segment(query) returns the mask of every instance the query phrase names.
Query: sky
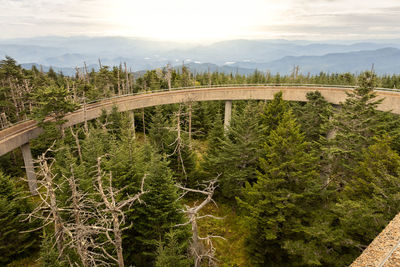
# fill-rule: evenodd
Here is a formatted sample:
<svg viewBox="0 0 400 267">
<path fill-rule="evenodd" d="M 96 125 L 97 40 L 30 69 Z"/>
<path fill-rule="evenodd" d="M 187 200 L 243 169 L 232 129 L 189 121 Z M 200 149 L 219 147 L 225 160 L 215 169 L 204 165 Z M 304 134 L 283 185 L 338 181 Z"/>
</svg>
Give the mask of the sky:
<svg viewBox="0 0 400 267">
<path fill-rule="evenodd" d="M 239 0 L 99 0 L 0 0 L 0 39 L 25 37 L 48 36 L 121 36 L 185 42 L 213 41 L 242 38 L 249 39 L 345 40 L 400 39 L 400 0 Z"/>
</svg>

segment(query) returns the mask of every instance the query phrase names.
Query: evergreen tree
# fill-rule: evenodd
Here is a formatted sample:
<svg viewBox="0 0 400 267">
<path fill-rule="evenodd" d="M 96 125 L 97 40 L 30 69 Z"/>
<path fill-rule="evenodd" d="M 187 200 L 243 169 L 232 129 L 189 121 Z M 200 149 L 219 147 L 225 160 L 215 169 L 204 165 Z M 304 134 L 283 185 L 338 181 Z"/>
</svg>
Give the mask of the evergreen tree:
<svg viewBox="0 0 400 267">
<path fill-rule="evenodd" d="M 153 115 L 151 119 L 151 122 L 149 126 L 149 135 L 150 139 L 153 143 L 158 152 L 163 153 L 172 153 L 171 149 L 169 145 L 173 142 L 173 137 L 171 132 L 169 129 L 170 125 L 166 117 L 163 113 L 163 109 L 161 106 L 157 106 Z"/>
<path fill-rule="evenodd" d="M 324 98 L 318 90 L 314 92 L 309 92 L 306 96 L 308 101 L 305 105 L 300 108 L 299 113 L 299 122 L 302 126 L 302 130 L 305 134 L 308 141 L 318 141 L 323 138 L 327 135 L 329 120 L 332 115 L 332 111 L 331 106 Z"/>
<path fill-rule="evenodd" d="M 284 102 L 282 95 L 282 90 L 274 95 L 274 99 L 266 104 L 265 110 L 261 117 L 260 121 L 263 126 L 264 130 L 264 138 L 268 137 L 270 132 L 275 129 L 279 124 L 281 120 L 283 115 L 288 109 L 288 104 L 285 100 Z"/>
<path fill-rule="evenodd" d="M 316 160 L 310 148 L 310 144 L 304 140 L 304 135 L 290 110 L 284 114 L 281 122 L 276 129 L 272 130 L 264 146 L 260 160 L 257 175 L 257 180 L 254 184 L 246 183 L 242 198 L 237 198 L 239 205 L 243 208 L 244 216 L 244 224 L 250 231 L 250 235 L 247 240 L 247 246 L 252 262 L 255 266 L 284 265 L 306 265 L 318 263 L 312 253 L 304 254 L 305 249 L 295 245 L 306 239 L 307 228 L 311 220 L 308 212 L 314 208 L 315 200 L 315 191 L 319 181 L 315 166 Z"/>
<path fill-rule="evenodd" d="M 209 177 L 215 177 L 219 175 L 220 186 L 222 196 L 233 201 L 236 196 L 240 195 L 241 190 L 245 183 L 254 180 L 257 163 L 260 153 L 262 129 L 259 124 L 259 115 L 261 111 L 260 105 L 256 103 L 248 103 L 245 107 L 242 113 L 235 112 L 231 121 L 231 126 L 226 134 L 227 136 L 224 140 L 220 139 L 221 144 L 215 143 L 214 147 L 210 148 L 210 156 L 213 155 L 209 160 L 209 164 L 214 163 L 207 168 L 210 170 Z"/>
<path fill-rule="evenodd" d="M 177 235 L 175 231 L 172 231 L 166 234 L 166 239 L 165 244 L 162 242 L 160 242 L 157 252 L 157 256 L 155 264 L 156 267 L 184 267 L 191 266 L 193 260 L 190 260 L 185 254 L 186 249 L 187 251 L 186 243 L 179 242 Z"/>
<path fill-rule="evenodd" d="M 204 139 L 212 128 L 215 123 L 215 120 L 221 120 L 221 114 L 222 106 L 223 102 L 219 101 L 208 101 L 206 102 L 196 102 L 192 103 L 192 134 L 195 138 Z M 216 117 L 219 116 L 219 118 Z"/>
<path fill-rule="evenodd" d="M 142 198 L 144 205 L 137 205 L 127 212 L 127 224 L 132 223 L 133 227 L 125 232 L 125 246 L 129 249 L 125 249 L 128 261 L 129 262 L 139 266 L 146 266 L 154 264 L 158 242 L 165 242 L 165 235 L 176 225 L 184 222 L 183 214 L 179 211 L 180 205 L 177 201 L 178 197 L 177 191 L 170 171 L 167 166 L 167 162 L 163 161 L 159 156 L 153 154 L 148 165 L 146 166 L 144 175 L 146 175 L 145 184 L 145 190 L 148 191 Z M 186 230 L 181 230 L 176 237 L 181 245 L 186 243 L 188 238 Z"/>
<path fill-rule="evenodd" d="M 335 137 L 328 143 L 327 156 L 331 170 L 330 171 L 330 180 L 335 182 L 339 188 L 343 187 L 344 183 L 352 176 L 354 167 L 360 159 L 362 150 L 372 144 L 374 136 L 381 134 L 384 127 L 381 117 L 376 109 L 381 100 L 376 100 L 376 94 L 373 89 L 376 85 L 376 75 L 371 72 L 365 72 L 359 76 L 359 86 L 349 93 L 345 102 L 341 104 L 341 107 L 333 119 L 333 125 L 335 132 Z"/>
<path fill-rule="evenodd" d="M 207 148 L 202 166 L 203 174 L 205 180 L 209 180 L 210 177 L 215 177 L 215 174 L 223 173 L 220 167 L 224 167 L 218 165 L 219 154 L 221 150 L 225 137 L 224 130 L 224 126 L 221 115 L 217 113 L 213 126 L 210 131 L 207 137 Z"/>
<path fill-rule="evenodd" d="M 54 116 L 57 121 L 61 121 L 65 114 L 74 110 L 75 110 L 76 106 L 68 97 L 68 92 L 66 88 L 60 87 L 55 85 L 51 85 L 53 86 L 41 87 L 32 95 L 37 105 L 33 111 L 33 117 L 40 122 L 43 122 L 47 116 Z"/>
<path fill-rule="evenodd" d="M 340 227 L 344 233 L 344 238 L 342 241 L 342 245 L 353 251 L 355 256 L 359 253 L 357 249 L 368 245 L 375 237 L 400 210 L 399 206 L 400 200 L 399 187 L 400 189 L 400 156 L 389 147 L 391 141 L 387 136 L 380 139 L 374 144 L 365 149 L 362 154 L 362 159 L 356 168 L 354 176 L 345 187 L 340 200 L 334 210 L 340 222 Z"/>
<path fill-rule="evenodd" d="M 59 259 L 59 254 L 56 248 L 51 240 L 48 236 L 45 236 L 42 241 L 41 245 L 40 256 L 40 260 L 41 266 L 46 267 L 65 267 L 69 266 L 68 262 L 64 259 Z"/>
<path fill-rule="evenodd" d="M 123 130 L 121 140 L 108 151 L 112 156 L 105 164 L 104 168 L 112 172 L 114 179 L 114 186 L 121 189 L 120 199 L 127 195 L 133 195 L 139 190 L 142 178 L 145 177 L 144 190 L 148 192 L 141 197 L 142 203 L 131 207 L 126 213 L 126 226 L 132 226 L 124 232 L 123 242 L 124 250 L 124 255 L 127 264 L 131 264 L 137 266 L 150 266 L 154 264 L 157 252 L 158 242 L 165 242 L 165 236 L 175 225 L 183 222 L 183 215 L 179 210 L 180 204 L 177 200 L 178 198 L 177 189 L 174 185 L 174 180 L 171 171 L 168 166 L 168 162 L 155 152 L 153 147 L 148 144 L 143 144 L 133 137 L 130 130 Z M 182 246 L 186 243 L 188 239 L 186 230 L 180 230 L 176 237 Z"/>
<path fill-rule="evenodd" d="M 32 206 L 23 195 L 23 190 L 14 183 L 11 178 L 5 175 L 0 170 L 0 253 L 0 265 L 5 265 L 14 260 L 26 257 L 37 251 L 39 244 L 38 245 L 39 238 L 37 233 L 27 232 L 29 233 L 23 233 L 21 232 L 31 228 L 37 227 L 37 224 L 23 222 L 24 217 L 22 215 L 27 214 L 32 210 Z"/>
</svg>

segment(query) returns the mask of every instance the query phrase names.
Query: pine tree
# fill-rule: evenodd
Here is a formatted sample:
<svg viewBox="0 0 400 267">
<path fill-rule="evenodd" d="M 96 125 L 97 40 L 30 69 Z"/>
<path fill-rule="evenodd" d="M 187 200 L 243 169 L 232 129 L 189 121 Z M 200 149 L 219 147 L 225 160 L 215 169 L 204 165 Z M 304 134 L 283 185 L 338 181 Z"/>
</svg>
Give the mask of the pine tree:
<svg viewBox="0 0 400 267">
<path fill-rule="evenodd" d="M 272 130 L 263 149 L 259 164 L 259 169 L 256 182 L 252 184 L 246 183 L 242 198 L 237 198 L 239 204 L 243 209 L 244 215 L 244 225 L 249 229 L 251 234 L 247 240 L 247 248 L 253 264 L 257 266 L 267 266 L 271 264 L 293 264 L 292 266 L 317 262 L 312 253 L 304 254 L 304 248 L 295 246 L 296 242 L 306 240 L 305 233 L 311 220 L 308 212 L 313 209 L 315 191 L 319 181 L 315 166 L 316 160 L 310 148 L 310 144 L 304 140 L 304 135 L 290 110 L 283 114 L 282 120 L 276 129 Z"/>
<path fill-rule="evenodd" d="M 300 108 L 299 113 L 299 124 L 301 122 L 302 130 L 305 134 L 308 141 L 318 141 L 326 136 L 329 128 L 328 126 L 330 117 L 332 116 L 332 109 L 330 104 L 324 98 L 318 90 L 314 92 L 308 92 L 306 96 L 308 101 L 305 105 Z"/>
<path fill-rule="evenodd" d="M 341 244 L 349 250 L 353 250 L 354 256 L 357 256 L 359 247 L 366 247 L 375 237 L 400 210 L 399 206 L 400 200 L 399 187 L 400 189 L 400 156 L 390 148 L 390 137 L 379 138 L 376 143 L 365 149 L 362 154 L 362 159 L 356 168 L 353 177 L 345 187 L 340 200 L 336 207 L 333 209 L 337 216 L 345 237 Z"/>
<path fill-rule="evenodd" d="M 61 123 L 62 119 L 66 113 L 73 111 L 77 107 L 68 97 L 68 92 L 66 88 L 60 87 L 56 85 L 53 85 L 45 87 L 40 87 L 32 96 L 38 106 L 33 109 L 33 118 L 42 123 L 47 116 L 54 116 L 57 122 Z"/>
<path fill-rule="evenodd" d="M 64 259 L 60 259 L 59 256 L 57 249 L 54 245 L 50 238 L 51 237 L 45 236 L 42 241 L 41 245 L 40 256 L 40 260 L 41 266 L 46 267 L 65 267 L 69 266 L 68 262 Z"/>
<path fill-rule="evenodd" d="M 23 192 L 21 188 L 7 176 L 0 172 L 0 254 L 0 265 L 5 265 L 14 260 L 28 256 L 37 251 L 39 244 L 39 238 L 37 233 L 27 232 L 29 233 L 23 233 L 21 232 L 31 228 L 37 227 L 37 224 L 23 222 L 24 217 L 22 217 L 23 214 L 27 214 L 32 210 L 32 205 L 28 202 L 26 198 L 23 198 Z"/>
<path fill-rule="evenodd" d="M 209 160 L 214 162 L 210 170 L 209 177 L 215 177 L 219 175 L 220 187 L 222 196 L 233 201 L 235 197 L 240 195 L 241 190 L 245 183 L 254 180 L 257 163 L 260 153 L 262 130 L 259 124 L 260 105 L 256 103 L 248 103 L 241 113 L 235 112 L 232 119 L 230 128 L 226 134 L 227 136 L 224 140 L 220 139 L 221 141 L 220 149 L 214 152 L 214 158 Z"/>
<path fill-rule="evenodd" d="M 109 170 L 113 173 L 115 188 L 121 188 L 120 197 L 128 195 L 133 195 L 140 187 L 142 178 L 145 177 L 144 190 L 148 192 L 140 198 L 144 204 L 136 204 L 129 209 L 126 214 L 126 226 L 132 226 L 124 232 L 123 243 L 126 263 L 138 266 L 148 266 L 154 264 L 157 252 L 158 242 L 165 242 L 165 236 L 175 225 L 183 222 L 183 215 L 179 210 L 180 204 L 177 200 L 178 198 L 177 189 L 174 185 L 174 180 L 171 171 L 168 166 L 168 162 L 155 152 L 153 147 L 148 144 L 142 144 L 136 139 L 132 139 L 127 130 L 123 134 L 120 142 L 109 151 L 113 155 L 105 165 L 105 169 Z M 179 232 L 177 236 L 179 242 L 183 245 L 188 238 L 186 230 Z"/>
<path fill-rule="evenodd" d="M 160 105 L 155 108 L 155 112 L 151 118 L 151 122 L 149 125 L 149 135 L 150 139 L 153 143 L 158 152 L 163 153 L 172 153 L 172 148 L 168 145 L 173 142 L 173 137 L 171 131 L 169 130 L 170 126 L 168 121 L 166 117 L 163 113 L 163 109 Z"/>
<path fill-rule="evenodd" d="M 281 120 L 283 115 L 288 109 L 288 104 L 285 100 L 284 102 L 282 95 L 282 90 L 274 95 L 274 99 L 273 100 L 268 102 L 266 105 L 264 112 L 261 117 L 260 121 L 263 126 L 264 130 L 264 138 L 268 137 L 270 132 L 275 129 L 279 124 Z"/>
<path fill-rule="evenodd" d="M 376 109 L 381 100 L 376 100 L 376 94 L 374 91 L 376 84 L 376 75 L 371 72 L 365 72 L 359 76 L 359 86 L 348 94 L 346 101 L 340 105 L 340 109 L 334 117 L 332 122 L 335 132 L 335 137 L 328 143 L 327 156 L 329 160 L 330 169 L 330 177 L 328 183 L 333 181 L 341 189 L 345 183 L 352 176 L 354 167 L 360 159 L 362 150 L 372 144 L 374 136 L 380 135 L 385 127 L 382 122 L 381 117 Z"/>
<path fill-rule="evenodd" d="M 200 139 L 204 139 L 209 133 L 216 121 L 221 119 L 222 101 L 208 101 L 206 102 L 196 102 L 192 103 L 192 127 L 193 137 Z"/>
<path fill-rule="evenodd" d="M 222 173 L 222 169 L 218 167 L 224 167 L 218 165 L 219 155 L 220 152 L 226 137 L 224 133 L 224 126 L 221 115 L 218 113 L 215 119 L 213 126 L 210 131 L 207 137 L 207 148 L 202 166 L 203 175 L 202 175 L 205 180 L 209 180 L 210 177 L 215 177 L 215 173 L 216 174 Z"/>
<path fill-rule="evenodd" d="M 157 256 L 155 264 L 155 267 L 182 267 L 191 266 L 192 261 L 185 255 L 187 250 L 186 243 L 179 242 L 176 231 L 171 231 L 166 234 L 166 242 L 160 242 L 157 252 Z"/>
</svg>

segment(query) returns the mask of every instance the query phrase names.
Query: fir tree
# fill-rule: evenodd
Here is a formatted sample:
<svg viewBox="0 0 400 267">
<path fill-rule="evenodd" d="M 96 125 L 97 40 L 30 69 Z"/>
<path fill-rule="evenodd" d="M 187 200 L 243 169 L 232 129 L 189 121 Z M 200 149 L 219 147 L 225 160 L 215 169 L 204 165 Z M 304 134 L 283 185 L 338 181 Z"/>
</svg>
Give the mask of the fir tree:
<svg viewBox="0 0 400 267">
<path fill-rule="evenodd" d="M 390 138 L 384 137 L 363 151 L 362 155 L 362 159 L 355 170 L 354 176 L 345 187 L 340 200 L 334 210 L 340 222 L 340 227 L 344 233 L 345 238 L 342 241 L 342 245 L 350 250 L 353 250 L 356 256 L 360 247 L 366 247 L 375 237 L 400 210 L 399 206 L 400 200 L 399 187 L 400 189 L 400 156 L 390 148 Z"/>
<path fill-rule="evenodd" d="M 39 238 L 37 233 L 28 232 L 23 233 L 21 232 L 31 228 L 37 227 L 37 224 L 23 222 L 24 217 L 22 215 L 27 214 L 31 211 L 32 207 L 25 197 L 24 199 L 22 189 L 16 185 L 16 183 L 11 180 L 11 178 L 5 175 L 0 170 L 0 253 L 0 265 L 5 265 L 14 260 L 28 256 L 37 251 L 39 244 Z"/>
<path fill-rule="evenodd" d="M 279 124 L 281 120 L 283 115 L 288 109 L 288 104 L 285 100 L 284 102 L 282 95 L 282 90 L 274 95 L 274 99 L 268 102 L 262 115 L 260 121 L 263 126 L 264 130 L 264 138 L 268 137 L 270 132 L 275 129 Z"/>
<path fill-rule="evenodd" d="M 371 72 L 365 72 L 359 76 L 359 86 L 349 93 L 345 102 L 341 104 L 341 107 L 333 119 L 333 125 L 335 133 L 334 138 L 328 143 L 327 156 L 329 160 L 330 169 L 330 177 L 328 183 L 333 181 L 340 189 L 353 174 L 354 168 L 360 159 L 362 150 L 372 144 L 374 136 L 380 135 L 385 127 L 376 108 L 382 100 L 376 100 L 376 94 L 373 89 L 376 85 L 376 75 Z"/>
<path fill-rule="evenodd" d="M 257 180 L 254 184 L 246 183 L 242 198 L 237 198 L 239 204 L 244 210 L 244 225 L 250 230 L 251 234 L 248 238 L 247 247 L 254 266 L 267 266 L 271 264 L 279 265 L 292 263 L 292 266 L 317 262 L 312 258 L 306 258 L 309 254 L 302 256 L 301 246 L 296 247 L 294 243 L 305 239 L 305 233 L 311 219 L 308 213 L 313 207 L 314 197 L 318 179 L 315 167 L 316 160 L 310 148 L 310 144 L 304 140 L 304 134 L 300 132 L 300 127 L 289 109 L 284 115 L 281 122 L 276 129 L 271 131 L 270 135 L 263 149 L 259 164 L 259 172 L 257 172 Z"/>
<path fill-rule="evenodd" d="M 157 252 L 158 242 L 165 242 L 165 236 L 175 224 L 183 223 L 183 214 L 179 212 L 180 205 L 178 201 L 177 189 L 174 185 L 174 180 L 171 171 L 168 166 L 168 162 L 155 152 L 153 147 L 148 144 L 141 144 L 137 139 L 133 139 L 129 130 L 124 130 L 121 139 L 109 152 L 112 156 L 105 164 L 105 169 L 109 170 L 113 173 L 115 188 L 121 188 L 120 197 L 122 198 L 127 195 L 132 195 L 140 189 L 141 179 L 145 176 L 144 190 L 148 192 L 140 198 L 144 204 L 137 204 L 127 211 L 126 216 L 126 226 L 132 226 L 124 232 L 123 242 L 125 258 L 127 264 L 132 264 L 136 266 L 146 266 L 154 264 Z M 179 232 L 178 239 L 181 244 L 185 244 L 188 238 L 186 230 Z"/>
<path fill-rule="evenodd" d="M 170 126 L 168 121 L 163 113 L 163 109 L 161 106 L 157 106 L 153 115 L 151 119 L 151 123 L 149 125 L 149 136 L 154 145 L 158 152 L 163 153 L 172 153 L 171 149 L 168 145 L 173 142 L 173 137 L 170 130 L 169 131 Z"/>
<path fill-rule="evenodd" d="M 221 115 L 218 113 L 215 119 L 213 126 L 210 131 L 207 137 L 207 148 L 203 163 L 202 164 L 203 177 L 205 180 L 209 180 L 209 177 L 215 177 L 215 173 L 216 174 L 222 173 L 222 168 L 218 164 L 219 154 L 223 145 L 225 138 L 224 130 L 224 126 Z"/>
<path fill-rule="evenodd" d="M 179 242 L 177 236 L 176 231 L 171 231 L 166 234 L 166 242 L 160 242 L 157 252 L 157 256 L 155 264 L 156 267 L 182 267 L 191 266 L 192 261 L 185 255 L 187 250 L 186 243 Z"/>
<path fill-rule="evenodd" d="M 219 176 L 220 184 L 222 196 L 233 201 L 236 196 L 240 195 L 241 190 L 245 183 L 254 180 L 257 163 L 260 153 L 262 130 L 259 124 L 260 105 L 249 102 L 245 107 L 242 113 L 235 112 L 232 119 L 230 128 L 226 134 L 227 136 L 221 143 L 220 148 L 212 160 L 214 162 L 213 171 L 209 176 L 214 177 Z"/>
<path fill-rule="evenodd" d="M 47 116 L 54 116 L 55 119 L 61 123 L 61 121 L 65 114 L 72 111 L 76 109 L 77 106 L 68 98 L 68 92 L 66 88 L 60 87 L 56 85 L 53 85 L 39 88 L 33 95 L 33 98 L 38 106 L 33 109 L 33 118 L 39 121 L 39 122 L 43 122 Z"/>
<path fill-rule="evenodd" d="M 331 106 L 324 98 L 319 91 L 307 93 L 306 97 L 308 101 L 305 105 L 300 108 L 299 121 L 302 127 L 302 130 L 305 134 L 308 141 L 318 141 L 326 136 L 328 129 L 329 120 L 332 115 L 332 111 Z"/>
<path fill-rule="evenodd" d="M 157 248 L 160 241 L 165 242 L 165 236 L 174 226 L 184 221 L 183 215 L 179 210 L 180 205 L 177 201 L 178 197 L 177 191 L 170 171 L 167 166 L 167 162 L 163 161 L 159 156 L 153 154 L 145 172 L 146 177 L 145 182 L 145 188 L 148 192 L 142 199 L 145 205 L 137 205 L 127 212 L 127 224 L 132 223 L 133 228 L 126 231 L 125 235 L 126 253 L 130 262 L 140 266 L 144 266 L 154 264 Z M 181 244 L 186 243 L 188 233 L 182 230 L 177 237 Z"/>
</svg>

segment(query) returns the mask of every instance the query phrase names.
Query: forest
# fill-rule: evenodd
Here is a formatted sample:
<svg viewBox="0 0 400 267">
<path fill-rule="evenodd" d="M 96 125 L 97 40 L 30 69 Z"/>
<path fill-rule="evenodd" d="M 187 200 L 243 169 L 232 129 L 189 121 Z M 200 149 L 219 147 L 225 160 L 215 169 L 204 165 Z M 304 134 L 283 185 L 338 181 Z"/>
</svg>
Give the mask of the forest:
<svg viewBox="0 0 400 267">
<path fill-rule="evenodd" d="M 75 77 L 70 77 L 50 70 L 46 73 L 34 67 L 30 70 L 23 69 L 13 58 L 7 57 L 0 62 L 0 130 L 30 118 L 36 120 L 45 132 L 31 142 L 38 182 L 37 195 L 29 194 L 21 151 L 17 149 L 0 158 L 0 266 L 154 266 L 158 267 L 205 266 L 349 266 L 400 210 L 400 121 L 398 115 L 376 110 L 380 102 L 376 97 L 375 88 L 400 89 L 400 75 L 378 76 L 371 70 L 360 73 L 321 73 L 317 75 L 302 74 L 296 66 L 290 76 L 258 71 L 248 76 L 215 72 L 193 73 L 184 66 L 178 69 L 170 66 L 141 73 L 130 73 L 124 65 L 112 67 L 100 65 L 100 71 L 77 68 Z M 176 88 L 224 84 L 315 84 L 356 86 L 347 95 L 347 99 L 338 105 L 331 105 L 318 91 L 307 93 L 308 102 L 286 102 L 278 92 L 271 101 L 233 101 L 232 119 L 228 128 L 224 128 L 224 101 L 191 102 L 145 108 L 121 113 L 116 107 L 109 112 L 104 110 L 100 118 L 67 128 L 62 128 L 64 115 L 85 105 L 109 97 Z M 54 120 L 46 120 L 50 115 Z"/>
</svg>

